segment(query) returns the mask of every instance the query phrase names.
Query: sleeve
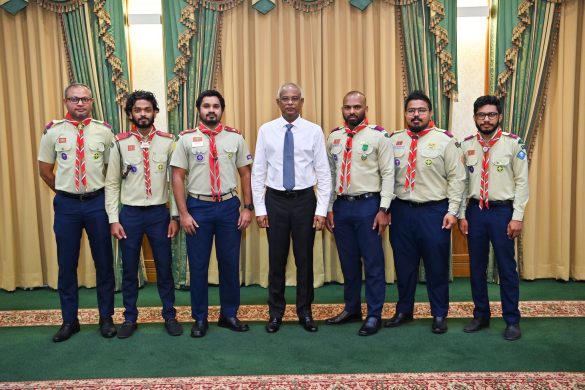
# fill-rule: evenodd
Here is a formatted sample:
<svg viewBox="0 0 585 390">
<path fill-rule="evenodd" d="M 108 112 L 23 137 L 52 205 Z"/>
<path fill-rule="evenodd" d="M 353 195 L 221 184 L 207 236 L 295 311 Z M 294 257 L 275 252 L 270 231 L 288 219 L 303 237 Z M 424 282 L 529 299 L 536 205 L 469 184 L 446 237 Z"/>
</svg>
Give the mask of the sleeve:
<svg viewBox="0 0 585 390">
<path fill-rule="evenodd" d="M 248 165 L 252 164 L 253 162 L 252 156 L 245 140 L 242 136 L 239 136 L 238 145 L 238 151 L 237 157 L 236 164 L 238 168 Z"/>
<path fill-rule="evenodd" d="M 524 212 L 529 196 L 528 171 L 528 157 L 522 140 L 518 137 L 518 142 L 515 146 L 515 154 L 513 158 L 512 168 L 513 170 L 515 186 L 515 193 L 513 205 L 513 212 L 512 219 L 518 221 L 523 221 Z"/>
<path fill-rule="evenodd" d="M 188 163 L 188 159 L 187 152 L 185 146 L 185 137 L 181 136 L 177 142 L 175 146 L 175 150 L 172 154 L 170 165 L 188 170 L 189 166 Z"/>
<path fill-rule="evenodd" d="M 317 204 L 315 212 L 315 215 L 326 216 L 332 189 L 332 181 L 331 172 L 326 151 L 324 135 L 322 129 L 317 126 L 315 133 L 314 141 L 313 145 L 314 157 L 313 161 L 315 173 L 317 180 Z"/>
<path fill-rule="evenodd" d="M 54 141 L 53 137 L 48 133 L 50 132 L 46 132 L 42 135 L 39 148 L 38 157 L 38 161 L 45 162 L 45 163 L 54 164 L 56 160 L 56 155 Z"/>
<path fill-rule="evenodd" d="M 333 158 L 331 151 L 331 143 L 330 141 L 331 133 L 326 144 L 326 148 L 328 160 L 331 176 L 331 186 L 330 197 L 328 205 L 328 211 L 332 211 L 332 208 L 336 198 L 337 176 L 337 169 L 336 162 Z"/>
<path fill-rule="evenodd" d="M 453 137 L 447 145 L 445 152 L 445 165 L 447 176 L 447 194 L 449 201 L 449 207 L 448 212 L 456 216 L 459 216 L 458 212 L 462 201 L 465 183 L 465 175 L 466 175 L 461 158 L 462 154 L 460 149 L 456 145 L 456 141 Z"/>
<path fill-rule="evenodd" d="M 177 216 L 179 215 L 178 210 L 174 196 L 172 186 L 170 163 L 167 167 L 167 180 L 169 183 L 169 193 L 170 211 L 170 215 L 173 216 Z M 171 161 L 176 147 L 177 145 L 177 141 L 173 140 L 171 148 L 169 154 L 169 161 Z"/>
<path fill-rule="evenodd" d="M 117 141 L 113 141 L 109 149 L 109 161 L 105 181 L 105 207 L 110 224 L 112 223 L 119 222 L 119 208 L 121 181 L 121 171 L 120 166 L 121 162 L 119 145 Z"/>
<path fill-rule="evenodd" d="M 395 182 L 394 155 L 393 147 L 390 138 L 386 136 L 385 134 L 380 136 L 378 161 L 381 180 L 381 196 L 380 207 L 389 208 L 392 200 L 395 198 L 394 189 Z"/>
<path fill-rule="evenodd" d="M 114 140 L 114 135 L 111 130 L 108 127 L 105 133 L 104 141 L 104 145 L 112 145 L 112 144 Z M 109 164 L 110 152 L 111 148 L 105 148 L 104 154 L 103 158 L 104 164 Z"/>
<path fill-rule="evenodd" d="M 253 200 L 256 216 L 262 216 L 267 215 L 265 203 L 265 187 L 267 171 L 267 163 L 265 151 L 263 125 L 259 130 L 255 151 L 255 157 L 252 168 L 251 181 Z"/>
<path fill-rule="evenodd" d="M 469 173 L 468 169 L 466 169 L 466 154 L 462 143 L 461 146 L 461 161 L 464 168 L 465 174 L 464 184 L 458 214 L 457 213 L 458 219 L 465 219 L 466 210 L 468 201 L 470 180 Z"/>
</svg>

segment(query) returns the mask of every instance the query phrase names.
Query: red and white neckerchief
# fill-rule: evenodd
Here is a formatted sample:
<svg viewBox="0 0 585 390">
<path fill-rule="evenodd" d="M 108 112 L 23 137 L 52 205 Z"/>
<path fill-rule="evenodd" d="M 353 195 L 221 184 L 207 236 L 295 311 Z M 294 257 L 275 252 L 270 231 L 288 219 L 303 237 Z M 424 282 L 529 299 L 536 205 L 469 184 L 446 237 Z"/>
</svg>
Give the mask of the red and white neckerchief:
<svg viewBox="0 0 585 390">
<path fill-rule="evenodd" d="M 367 127 L 368 123 L 368 119 L 366 117 L 359 125 L 352 130 L 347 125 L 345 122 L 345 131 L 347 135 L 344 153 L 342 162 L 341 166 L 340 181 L 339 190 L 339 194 L 343 194 L 344 186 L 346 190 L 349 189 L 351 176 L 351 163 L 353 142 L 353 138 L 358 132 Z"/>
<path fill-rule="evenodd" d="M 489 209 L 488 189 L 489 169 L 489 151 L 493 146 L 501 137 L 502 133 L 502 129 L 498 128 L 497 132 L 491 140 L 487 143 L 479 133 L 477 133 L 477 137 L 478 141 L 482 147 L 483 153 L 482 167 L 480 185 L 480 191 L 479 208 L 483 209 L 484 204 Z"/>
<path fill-rule="evenodd" d="M 145 187 L 146 197 L 149 198 L 152 196 L 152 189 L 150 173 L 150 158 L 149 153 L 150 143 L 156 134 L 156 130 L 154 126 L 148 135 L 144 137 L 138 132 L 137 127 L 133 125 L 131 129 L 131 134 L 135 136 L 138 140 L 140 142 L 140 146 L 143 152 L 144 176 Z"/>
<path fill-rule="evenodd" d="M 212 197 L 212 200 L 217 202 L 221 201 L 221 194 L 220 171 L 217 148 L 215 140 L 215 136 L 220 133 L 223 129 L 223 125 L 220 123 L 216 129 L 212 130 L 200 123 L 199 126 L 199 130 L 203 133 L 207 135 L 209 139 L 209 148 L 210 152 L 209 155 L 210 177 Z"/>
<path fill-rule="evenodd" d="M 407 134 L 411 137 L 412 140 L 410 146 L 408 165 L 407 170 L 405 182 L 405 190 L 409 190 L 409 186 L 411 191 L 414 191 L 415 183 L 416 167 L 417 147 L 418 139 L 422 137 L 431 131 L 435 126 L 434 122 L 431 120 L 427 128 L 421 131 L 417 132 L 412 132 L 411 130 L 407 130 Z"/>
<path fill-rule="evenodd" d="M 84 148 L 84 127 L 88 125 L 91 121 L 91 118 L 87 118 L 82 121 L 75 121 L 68 112 L 66 115 L 66 120 L 71 124 L 77 128 L 76 154 L 75 177 L 75 181 L 76 191 L 79 192 L 80 188 L 80 174 L 81 176 L 81 184 L 83 184 L 84 189 L 87 189 L 86 166 Z"/>
</svg>

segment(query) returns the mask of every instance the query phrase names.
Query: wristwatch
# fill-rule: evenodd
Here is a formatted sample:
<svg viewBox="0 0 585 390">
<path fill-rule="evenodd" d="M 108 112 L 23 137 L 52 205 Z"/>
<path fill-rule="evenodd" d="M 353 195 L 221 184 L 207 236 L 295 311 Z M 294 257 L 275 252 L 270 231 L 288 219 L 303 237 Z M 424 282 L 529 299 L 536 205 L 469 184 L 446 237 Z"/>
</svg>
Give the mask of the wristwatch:
<svg viewBox="0 0 585 390">
<path fill-rule="evenodd" d="M 252 204 L 244 204 L 243 207 L 245 209 L 249 209 L 247 210 L 253 211 L 254 209 L 254 205 Z"/>
<path fill-rule="evenodd" d="M 379 211 L 384 213 L 386 214 L 390 214 L 390 209 L 385 207 L 381 207 L 380 206 Z"/>
<path fill-rule="evenodd" d="M 180 223 L 180 221 L 179 216 L 172 216 L 171 219 L 172 220 L 178 222 L 176 223 Z"/>
</svg>

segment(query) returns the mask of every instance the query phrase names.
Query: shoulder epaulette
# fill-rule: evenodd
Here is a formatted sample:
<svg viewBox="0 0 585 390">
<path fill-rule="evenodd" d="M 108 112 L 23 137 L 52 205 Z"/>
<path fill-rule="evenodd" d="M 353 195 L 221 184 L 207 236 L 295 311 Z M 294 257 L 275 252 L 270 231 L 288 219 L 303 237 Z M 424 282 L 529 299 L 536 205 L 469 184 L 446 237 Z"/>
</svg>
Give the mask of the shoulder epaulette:
<svg viewBox="0 0 585 390">
<path fill-rule="evenodd" d="M 168 138 L 174 139 L 174 135 L 169 133 L 158 130 L 156 132 L 157 135 Z"/>
<path fill-rule="evenodd" d="M 242 135 L 241 134 L 241 132 L 237 129 L 226 126 L 224 126 L 224 130 L 226 130 L 226 131 L 238 134 Z"/>
<path fill-rule="evenodd" d="M 442 129 L 435 127 L 435 131 L 436 130 L 446 135 L 451 138 L 453 138 L 453 134 L 447 130 L 443 129 Z"/>
<path fill-rule="evenodd" d="M 386 130 L 382 127 L 378 125 L 371 124 L 369 125 L 368 126 L 368 127 L 374 130 L 382 132 Z"/>
<path fill-rule="evenodd" d="M 198 130 L 196 129 L 187 129 L 180 132 L 180 134 L 181 136 L 185 134 L 192 133 Z"/>
<path fill-rule="evenodd" d="M 471 135 L 467 136 L 465 139 L 464 137 L 464 141 L 467 141 L 472 139 L 475 138 L 475 135 Z"/>
<path fill-rule="evenodd" d="M 512 133 L 506 132 L 502 132 L 502 134 L 509 137 L 514 139 L 518 139 L 520 137 L 517 135 Z"/>
<path fill-rule="evenodd" d="M 110 129 L 112 129 L 112 125 L 111 125 L 107 122 L 106 121 L 102 121 L 92 118 L 91 120 L 96 123 L 101 124 Z"/>
<path fill-rule="evenodd" d="M 65 119 L 60 119 L 58 120 L 53 120 L 47 123 L 43 131 L 43 134 L 46 134 L 46 132 L 57 124 L 62 123 L 66 121 Z"/>
<path fill-rule="evenodd" d="M 330 131 L 330 134 L 336 131 L 343 130 L 344 128 L 343 126 L 340 126 L 336 127 Z"/>
<path fill-rule="evenodd" d="M 400 130 L 396 130 L 391 133 L 390 132 L 390 137 L 394 136 L 394 135 L 402 133 L 406 131 L 406 129 L 402 129 Z"/>
<path fill-rule="evenodd" d="M 120 141 L 128 138 L 132 136 L 131 132 L 124 132 L 116 135 L 114 137 L 116 141 Z"/>
</svg>

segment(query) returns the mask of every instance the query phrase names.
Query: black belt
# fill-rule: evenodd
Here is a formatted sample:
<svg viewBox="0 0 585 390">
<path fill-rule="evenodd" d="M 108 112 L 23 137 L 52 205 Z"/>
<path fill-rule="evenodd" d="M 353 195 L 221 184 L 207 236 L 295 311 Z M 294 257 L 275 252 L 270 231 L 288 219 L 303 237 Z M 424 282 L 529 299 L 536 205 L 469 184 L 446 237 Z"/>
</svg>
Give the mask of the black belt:
<svg viewBox="0 0 585 390">
<path fill-rule="evenodd" d="M 399 202 L 404 203 L 414 208 L 431 206 L 440 204 L 448 200 L 446 199 L 439 200 L 424 202 L 417 202 L 409 201 L 397 198 L 395 200 Z"/>
<path fill-rule="evenodd" d="M 288 198 L 295 198 L 313 191 L 313 187 L 309 187 L 304 189 L 298 190 L 282 191 L 267 187 L 267 192 L 269 192 L 275 195 Z"/>
<path fill-rule="evenodd" d="M 513 207 L 513 200 L 489 200 L 488 205 L 490 208 L 493 207 Z M 474 198 L 470 198 L 469 200 L 469 204 L 478 205 L 479 205 L 479 200 L 478 200 Z"/>
<path fill-rule="evenodd" d="M 348 201 L 354 201 L 366 199 L 379 196 L 381 194 L 379 193 L 367 192 L 369 193 L 365 193 L 357 195 L 337 195 L 337 199 Z"/>
<path fill-rule="evenodd" d="M 128 207 L 145 210 L 150 209 L 162 207 L 166 207 L 166 204 L 151 205 L 143 206 L 127 205 L 123 204 L 123 207 Z"/>
<path fill-rule="evenodd" d="M 91 199 L 96 197 L 103 193 L 104 193 L 104 188 L 99 189 L 93 192 L 78 194 L 66 192 L 64 191 L 56 190 L 56 193 L 68 198 L 76 199 L 81 201 Z"/>
</svg>

